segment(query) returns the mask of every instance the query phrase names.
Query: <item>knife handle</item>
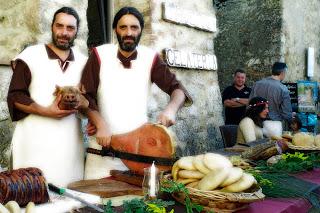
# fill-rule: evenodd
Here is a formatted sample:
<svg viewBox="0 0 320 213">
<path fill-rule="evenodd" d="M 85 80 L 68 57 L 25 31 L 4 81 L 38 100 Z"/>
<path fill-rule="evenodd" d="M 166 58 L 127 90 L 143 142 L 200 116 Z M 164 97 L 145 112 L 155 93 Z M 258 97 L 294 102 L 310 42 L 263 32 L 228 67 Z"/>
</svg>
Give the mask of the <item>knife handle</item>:
<svg viewBox="0 0 320 213">
<path fill-rule="evenodd" d="M 61 188 L 60 188 L 56 186 L 51 183 L 48 183 L 48 186 L 49 190 L 50 190 L 60 195 L 64 194 L 65 193 L 65 189 Z"/>
</svg>

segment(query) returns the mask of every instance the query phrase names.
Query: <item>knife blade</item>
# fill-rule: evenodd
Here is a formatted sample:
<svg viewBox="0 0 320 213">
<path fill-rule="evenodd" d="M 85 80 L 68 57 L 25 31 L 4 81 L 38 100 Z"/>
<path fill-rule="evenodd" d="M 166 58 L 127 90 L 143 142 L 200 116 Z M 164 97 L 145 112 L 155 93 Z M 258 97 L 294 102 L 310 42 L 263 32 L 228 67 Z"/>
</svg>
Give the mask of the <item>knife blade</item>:
<svg viewBox="0 0 320 213">
<path fill-rule="evenodd" d="M 50 183 L 48 185 L 49 190 L 50 190 L 60 195 L 64 195 L 65 196 L 76 200 L 89 207 L 94 209 L 99 212 L 103 212 L 102 213 L 105 211 L 103 209 L 99 207 L 94 205 L 83 199 L 68 192 L 64 188 L 60 188 Z"/>
</svg>

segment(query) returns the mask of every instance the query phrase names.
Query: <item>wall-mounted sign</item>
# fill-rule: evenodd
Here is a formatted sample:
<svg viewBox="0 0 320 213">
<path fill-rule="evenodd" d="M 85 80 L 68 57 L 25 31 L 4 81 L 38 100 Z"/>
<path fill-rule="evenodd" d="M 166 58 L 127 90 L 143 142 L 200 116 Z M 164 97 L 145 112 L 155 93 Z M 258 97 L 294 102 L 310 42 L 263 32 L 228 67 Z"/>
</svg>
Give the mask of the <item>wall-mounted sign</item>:
<svg viewBox="0 0 320 213">
<path fill-rule="evenodd" d="M 205 54 L 207 55 L 195 53 L 182 51 L 169 48 L 164 49 L 165 55 L 165 59 L 168 65 L 174 67 L 179 67 L 193 69 L 213 70 L 217 70 L 217 60 L 215 55 L 209 54 Z"/>
<path fill-rule="evenodd" d="M 202 30 L 210 32 L 215 32 L 217 31 L 216 24 L 216 18 L 213 16 L 208 16 L 200 14 L 197 12 L 190 10 L 181 9 L 171 3 L 163 3 L 162 7 L 163 9 L 162 16 L 165 21 L 171 22 L 179 24 L 184 25 Z"/>
</svg>

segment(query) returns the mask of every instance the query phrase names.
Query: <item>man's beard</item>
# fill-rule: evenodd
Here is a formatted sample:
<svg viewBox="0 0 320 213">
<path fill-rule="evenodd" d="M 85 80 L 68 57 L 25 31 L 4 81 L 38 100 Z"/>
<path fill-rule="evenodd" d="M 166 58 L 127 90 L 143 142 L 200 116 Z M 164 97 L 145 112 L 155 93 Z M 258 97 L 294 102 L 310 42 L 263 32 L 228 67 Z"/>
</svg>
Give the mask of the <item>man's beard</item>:
<svg viewBox="0 0 320 213">
<path fill-rule="evenodd" d="M 120 48 L 122 50 L 126 52 L 131 52 L 135 50 L 139 42 L 141 37 L 141 32 L 137 37 L 131 36 L 125 36 L 121 37 L 118 33 L 116 33 Z M 131 39 L 134 41 L 131 43 L 126 43 L 123 41 L 127 39 Z"/>
<path fill-rule="evenodd" d="M 74 41 L 76 37 L 77 36 L 72 37 L 64 36 L 58 36 L 53 33 L 52 34 L 52 41 L 55 46 L 59 49 L 64 50 L 68 50 L 72 47 L 74 46 Z M 59 43 L 58 39 L 64 39 L 69 41 L 65 43 L 62 43 L 64 44 Z"/>
</svg>

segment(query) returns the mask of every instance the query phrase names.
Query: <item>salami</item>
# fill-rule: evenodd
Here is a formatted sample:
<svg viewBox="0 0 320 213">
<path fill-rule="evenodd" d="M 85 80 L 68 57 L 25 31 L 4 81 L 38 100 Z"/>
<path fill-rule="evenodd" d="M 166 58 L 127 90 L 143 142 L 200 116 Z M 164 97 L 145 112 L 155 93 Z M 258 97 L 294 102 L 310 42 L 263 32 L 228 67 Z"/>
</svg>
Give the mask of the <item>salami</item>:
<svg viewBox="0 0 320 213">
<path fill-rule="evenodd" d="M 4 204 L 12 200 L 16 201 L 20 206 L 26 206 L 29 202 L 40 203 L 44 203 L 49 201 L 49 197 L 45 180 L 42 173 L 40 169 L 34 168 L 24 168 L 0 173 L 0 203 Z"/>
</svg>

